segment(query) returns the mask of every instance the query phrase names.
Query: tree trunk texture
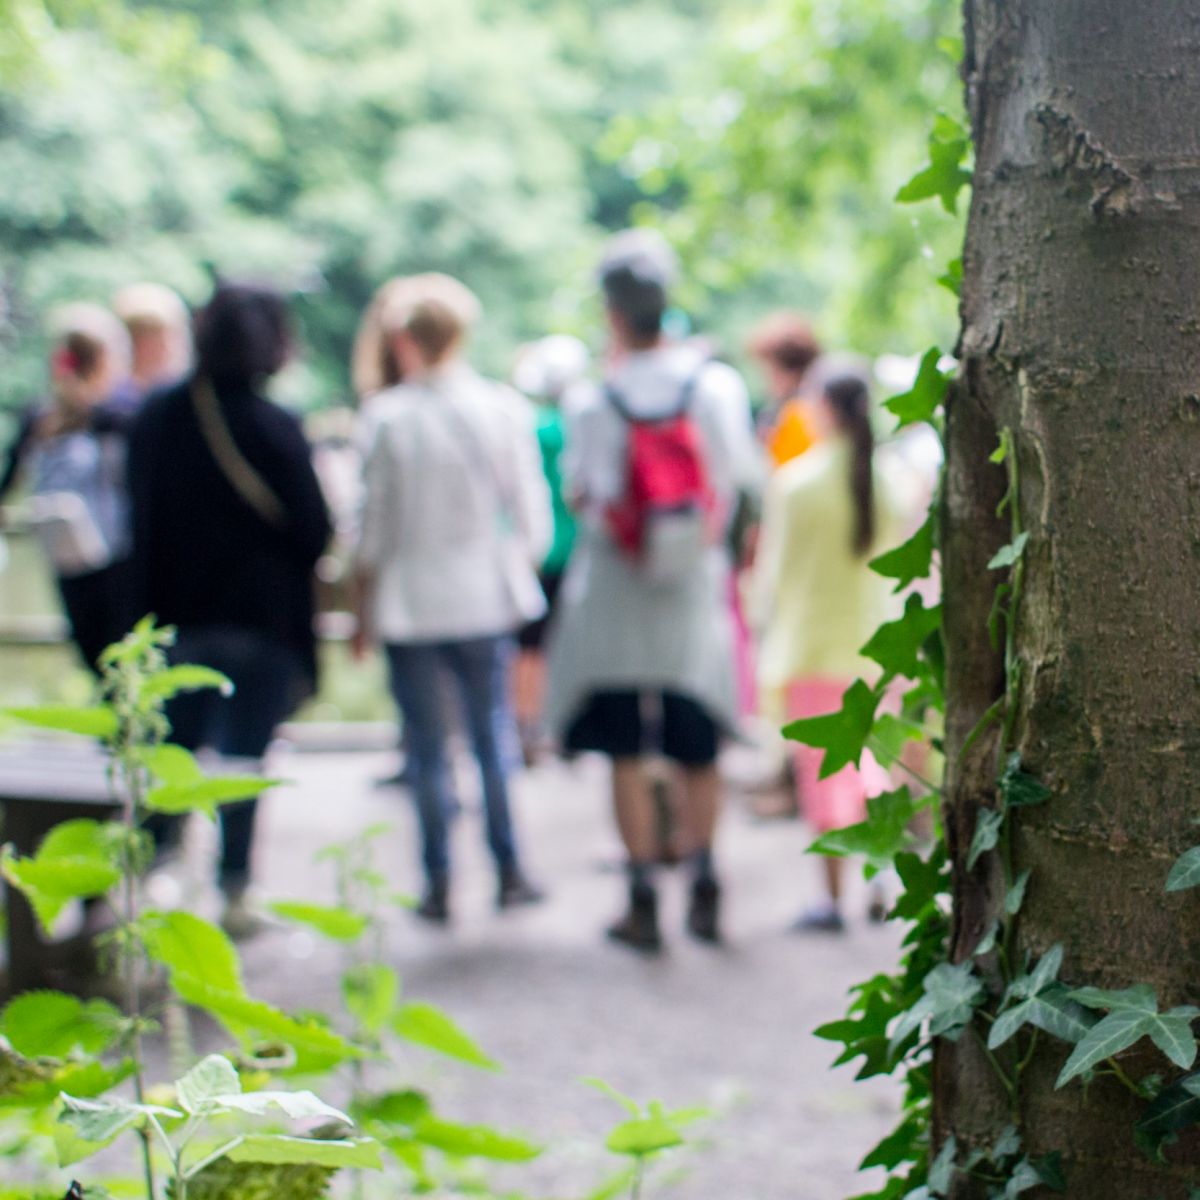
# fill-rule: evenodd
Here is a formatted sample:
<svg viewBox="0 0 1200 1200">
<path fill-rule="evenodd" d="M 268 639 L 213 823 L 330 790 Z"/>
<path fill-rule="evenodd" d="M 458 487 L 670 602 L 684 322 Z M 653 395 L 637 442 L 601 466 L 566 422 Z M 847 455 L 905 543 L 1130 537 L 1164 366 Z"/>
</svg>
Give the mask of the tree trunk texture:
<svg viewBox="0 0 1200 1200">
<path fill-rule="evenodd" d="M 1003 895 L 993 854 L 967 873 L 966 855 L 980 805 L 994 806 L 1000 757 L 1013 749 L 1053 794 L 1049 803 L 1015 816 L 1014 870 L 1033 870 L 1016 934 L 1017 957 L 1065 946 L 1064 981 L 1114 988 L 1150 983 L 1163 1007 L 1200 999 L 1200 891 L 1166 895 L 1163 882 L 1174 859 L 1200 836 L 1200 652 L 1200 4 L 1195 0 L 965 0 L 965 79 L 977 161 L 964 264 L 960 378 L 947 402 L 947 476 L 942 520 L 947 652 L 947 826 L 955 872 L 953 959 L 967 958 L 1000 907 Z M 1200 1146 L 1186 1138 L 1157 1166 L 1136 1150 L 1131 1131 L 1140 1103 L 1111 1078 L 1053 1089 L 1067 1050 L 1044 1036 L 1020 1089 L 1020 1129 L 1031 1154 L 1062 1151 L 1072 1199 L 1183 1200 L 1200 1181 Z M 993 648 L 985 626 L 1000 573 L 985 568 L 993 552 L 1011 538 L 1008 516 L 995 516 L 1008 480 L 987 458 L 1005 427 L 1015 438 L 1020 519 L 1029 536 L 1014 626 L 1020 670 L 1009 746 L 995 723 L 964 752 L 968 734 L 1005 688 L 1004 656 Z M 935 1062 L 935 1138 L 954 1134 L 961 1148 L 988 1147 L 1011 1119 L 1010 1106 L 974 1037 L 939 1046 Z M 1134 1051 L 1128 1067 L 1135 1078 L 1169 1066 L 1156 1053 Z M 960 1175 L 959 1196 L 974 1194 Z"/>
</svg>

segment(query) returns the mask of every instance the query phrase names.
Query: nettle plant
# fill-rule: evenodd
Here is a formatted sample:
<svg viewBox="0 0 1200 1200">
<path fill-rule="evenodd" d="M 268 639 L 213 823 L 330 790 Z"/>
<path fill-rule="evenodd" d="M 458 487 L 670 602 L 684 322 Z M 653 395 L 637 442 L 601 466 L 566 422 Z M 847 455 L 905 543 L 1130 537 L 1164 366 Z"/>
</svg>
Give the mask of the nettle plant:
<svg viewBox="0 0 1200 1200">
<path fill-rule="evenodd" d="M 1051 791 L 1024 769 L 1012 737 L 1021 667 L 1012 620 L 1021 596 L 1027 533 L 1021 526 L 1018 462 L 1012 431 L 1005 429 L 990 461 L 1007 467 L 1009 486 L 998 513 L 1010 515 L 1011 539 L 988 564 L 999 575 L 988 631 L 1005 658 L 1006 690 L 965 740 L 968 748 L 988 729 L 999 725 L 994 807 L 980 809 L 967 855 L 968 871 L 987 855 L 997 856 L 1005 891 L 1002 912 L 963 962 L 949 961 L 950 867 L 940 817 L 943 795 L 939 785 L 912 768 L 904 751 L 910 742 L 924 743 L 940 754 L 945 702 L 941 606 L 928 607 L 916 592 L 907 596 L 902 617 L 881 626 L 861 650 L 882 672 L 873 687 L 860 679 L 845 692 L 839 712 L 790 724 L 786 736 L 823 750 L 822 777 L 872 751 L 882 764 L 905 772 L 914 783 L 870 800 L 865 822 L 822 836 L 811 848 L 815 853 L 864 856 L 868 876 L 892 866 L 904 887 L 888 917 L 908 925 L 899 969 L 856 985 L 846 1015 L 817 1029 L 816 1035 L 843 1045 L 837 1064 L 863 1059 L 857 1078 L 894 1074 L 903 1080 L 902 1121 L 861 1161 L 861 1169 L 884 1168 L 889 1176 L 880 1190 L 858 1200 L 928 1200 L 949 1195 L 959 1175 L 969 1176 L 990 1200 L 1010 1200 L 1038 1187 L 1064 1193 L 1068 1186 L 1060 1151 L 1032 1158 L 1023 1147 L 1021 1085 L 1043 1037 L 1071 1047 L 1056 1084 L 1085 1088 L 1098 1076 L 1112 1076 L 1145 1103 L 1131 1136 L 1151 1157 L 1160 1157 L 1181 1131 L 1200 1124 L 1200 1075 L 1193 1024 L 1200 1010 L 1186 1005 L 1162 1011 L 1152 988 L 1141 983 L 1119 990 L 1074 987 L 1060 978 L 1065 948 L 1057 944 L 1037 959 L 1016 955 L 1014 933 L 1031 874 L 1013 870 L 1012 833 L 1015 813 L 1051 801 Z M 932 1059 L 937 1039 L 977 1038 L 1008 1099 L 1012 1122 L 991 1147 L 960 1148 L 952 1136 L 932 1154 Z M 968 133 L 943 114 L 930 137 L 930 161 L 897 195 L 901 203 L 936 198 L 953 214 L 960 190 L 970 184 Z M 941 351 L 935 346 L 923 356 L 912 389 L 885 402 L 900 429 L 922 421 L 942 435 L 941 410 L 951 378 L 940 369 Z M 940 497 L 935 494 L 926 522 L 906 543 L 870 562 L 901 593 L 934 571 Z M 1117 1057 L 1147 1038 L 1163 1056 L 1162 1071 L 1132 1079 Z M 1200 886 L 1200 845 L 1181 855 L 1164 882 L 1167 892 Z M 896 681 L 907 681 L 899 715 L 879 709 Z M 961 260 L 954 260 L 937 282 L 958 294 Z M 931 832 L 917 835 L 923 813 Z"/>
<path fill-rule="evenodd" d="M 336 872 L 337 905 L 276 901 L 275 914 L 345 946 L 340 1012 L 289 1012 L 248 994 L 237 949 L 220 928 L 190 912 L 153 910 L 143 905 L 141 880 L 154 859 L 146 817 L 201 812 L 213 819 L 220 804 L 253 796 L 278 782 L 254 776 L 208 776 L 190 753 L 168 742 L 167 702 L 182 690 L 231 687 L 221 674 L 200 666 L 167 664 L 173 633 L 146 620 L 104 654 L 100 700 L 92 706 L 9 709 L 5 715 L 33 725 L 97 738 L 107 750 L 108 777 L 119 820 L 75 820 L 55 826 L 29 858 L 3 847 L 0 866 L 6 880 L 23 894 L 48 932 L 72 902 L 108 903 L 117 921 L 100 945 L 120 981 L 122 1004 L 46 990 L 18 995 L 0 1013 L 0 1154 L 19 1158 L 27 1175 L 38 1174 L 40 1148 L 50 1141 L 60 1169 L 99 1155 L 110 1178 L 122 1143 L 136 1148 L 141 1183 L 120 1185 L 122 1196 L 133 1186 L 148 1200 L 307 1200 L 325 1195 L 335 1173 L 351 1170 L 355 1196 L 365 1196 L 379 1177 L 378 1194 L 494 1195 L 479 1164 L 529 1162 L 543 1147 L 522 1136 L 444 1119 L 424 1091 L 396 1085 L 395 1068 L 406 1045 L 424 1048 L 490 1072 L 498 1066 L 450 1016 L 434 1005 L 404 997 L 397 972 L 383 960 L 384 917 L 408 898 L 394 894 L 370 857 L 380 827 L 320 853 Z M 683 1127 L 703 1114 L 640 1105 L 607 1089 L 629 1112 L 608 1136 L 607 1148 L 631 1164 L 592 1191 L 586 1200 L 642 1196 L 648 1162 L 684 1143 Z M 173 1057 L 189 1060 L 173 1083 L 149 1083 L 144 1040 L 161 1027 L 168 1024 Z M 192 1061 L 185 1005 L 208 1015 L 230 1039 L 230 1051 Z M 343 1112 L 311 1091 L 278 1086 L 311 1081 L 350 1097 Z M 104 1187 L 72 1183 L 68 1200 L 104 1197 Z"/>
</svg>

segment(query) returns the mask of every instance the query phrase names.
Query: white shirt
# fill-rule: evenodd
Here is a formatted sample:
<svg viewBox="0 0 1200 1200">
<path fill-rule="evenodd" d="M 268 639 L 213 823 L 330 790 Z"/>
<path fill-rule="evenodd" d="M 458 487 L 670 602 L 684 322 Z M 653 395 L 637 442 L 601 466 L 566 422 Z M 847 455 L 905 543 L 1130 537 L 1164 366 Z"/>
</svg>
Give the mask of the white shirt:
<svg viewBox="0 0 1200 1200">
<path fill-rule="evenodd" d="M 513 570 L 527 573 L 517 590 L 536 585 L 533 563 L 540 562 L 552 538 L 552 515 L 530 408 L 518 394 L 457 363 L 373 396 L 365 441 L 364 494 L 356 562 L 373 576 L 372 610 L 375 635 L 384 642 L 455 640 L 511 632 L 526 618 L 514 593 Z"/>
</svg>

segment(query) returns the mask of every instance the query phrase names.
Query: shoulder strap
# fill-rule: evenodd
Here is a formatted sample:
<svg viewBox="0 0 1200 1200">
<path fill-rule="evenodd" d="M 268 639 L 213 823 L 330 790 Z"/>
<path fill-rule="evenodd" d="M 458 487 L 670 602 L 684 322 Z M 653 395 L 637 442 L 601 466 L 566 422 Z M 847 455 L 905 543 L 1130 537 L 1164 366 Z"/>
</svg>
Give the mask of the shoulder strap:
<svg viewBox="0 0 1200 1200">
<path fill-rule="evenodd" d="M 210 381 L 197 375 L 190 389 L 191 400 L 201 433 L 212 456 L 227 481 L 243 501 L 268 525 L 278 528 L 286 524 L 286 509 L 276 493 L 242 454 L 225 419 Z"/>
<path fill-rule="evenodd" d="M 705 359 L 698 366 L 685 380 L 681 387 L 676 404 L 666 412 L 658 416 L 647 418 L 640 418 L 633 415 L 623 394 L 611 382 L 605 382 L 601 387 L 606 400 L 627 424 L 658 424 L 675 420 L 686 414 L 692 404 L 699 381 L 710 360 Z"/>
</svg>

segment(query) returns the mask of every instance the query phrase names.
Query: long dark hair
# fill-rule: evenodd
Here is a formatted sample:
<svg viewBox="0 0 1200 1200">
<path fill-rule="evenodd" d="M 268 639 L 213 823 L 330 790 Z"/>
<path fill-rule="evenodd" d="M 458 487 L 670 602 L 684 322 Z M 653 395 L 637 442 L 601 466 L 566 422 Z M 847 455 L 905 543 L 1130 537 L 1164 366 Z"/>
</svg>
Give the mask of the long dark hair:
<svg viewBox="0 0 1200 1200">
<path fill-rule="evenodd" d="M 875 537 L 875 517 L 873 471 L 874 436 L 869 417 L 869 391 L 863 379 L 853 373 L 831 377 L 824 385 L 824 395 L 834 415 L 838 427 L 850 439 L 853 449 L 850 477 L 850 484 L 855 506 L 855 525 L 852 546 L 855 555 L 860 557 L 868 553 Z"/>
</svg>

